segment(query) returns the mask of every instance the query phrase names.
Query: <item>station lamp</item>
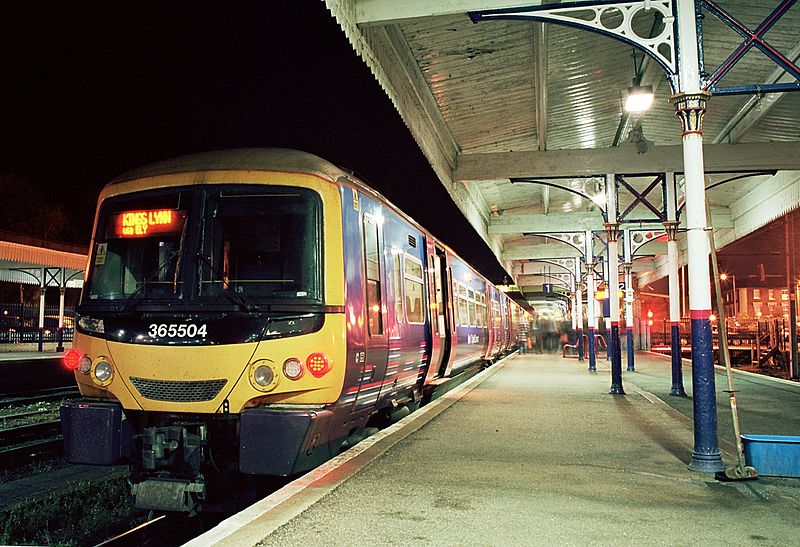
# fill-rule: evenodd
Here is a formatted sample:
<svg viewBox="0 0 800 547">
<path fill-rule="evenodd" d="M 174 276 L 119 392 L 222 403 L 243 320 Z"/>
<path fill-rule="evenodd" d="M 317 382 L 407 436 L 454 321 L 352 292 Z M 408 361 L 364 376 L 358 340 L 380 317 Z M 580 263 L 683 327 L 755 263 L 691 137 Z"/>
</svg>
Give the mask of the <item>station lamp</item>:
<svg viewBox="0 0 800 547">
<path fill-rule="evenodd" d="M 652 105 L 654 98 L 653 86 L 642 86 L 636 85 L 634 86 L 628 87 L 625 97 L 624 108 L 626 112 L 633 113 L 639 113 L 647 111 Z"/>
</svg>

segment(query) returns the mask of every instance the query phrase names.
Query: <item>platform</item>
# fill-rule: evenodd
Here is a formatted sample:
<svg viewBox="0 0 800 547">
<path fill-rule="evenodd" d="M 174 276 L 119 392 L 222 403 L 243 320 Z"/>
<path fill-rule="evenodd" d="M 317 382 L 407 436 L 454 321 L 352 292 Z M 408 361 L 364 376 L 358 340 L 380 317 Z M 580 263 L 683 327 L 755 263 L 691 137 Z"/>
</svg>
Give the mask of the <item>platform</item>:
<svg viewBox="0 0 800 547">
<path fill-rule="evenodd" d="M 6 343 L 0 344 L 0 362 L 5 361 L 14 361 L 36 359 L 50 359 L 63 357 L 64 352 L 56 352 L 57 343 L 53 342 L 48 342 L 43 344 L 43 351 L 38 352 L 38 343 Z M 68 342 L 64 344 L 65 351 L 71 347 L 72 343 Z"/>
<path fill-rule="evenodd" d="M 554 355 L 512 356 L 467 383 L 461 392 L 433 402 L 426 413 L 416 414 L 358 446 L 358 455 L 349 451 L 194 540 L 191 545 L 335 545 L 542 545 L 597 544 L 797 544 L 800 527 L 800 479 L 768 478 L 746 482 L 717 482 L 712 475 L 688 471 L 692 447 L 691 399 L 670 397 L 669 361 L 639 353 L 636 373 L 624 373 L 626 396 L 609 396 L 610 375 L 604 361 L 598 362 L 598 374 L 588 374 L 584 363 Z M 743 432 L 800 436 L 800 386 L 753 375 L 736 374 Z M 733 439 L 723 376 L 717 375 L 719 428 L 725 464 L 733 464 Z M 685 384 L 691 394 L 691 369 L 687 366 Z"/>
</svg>

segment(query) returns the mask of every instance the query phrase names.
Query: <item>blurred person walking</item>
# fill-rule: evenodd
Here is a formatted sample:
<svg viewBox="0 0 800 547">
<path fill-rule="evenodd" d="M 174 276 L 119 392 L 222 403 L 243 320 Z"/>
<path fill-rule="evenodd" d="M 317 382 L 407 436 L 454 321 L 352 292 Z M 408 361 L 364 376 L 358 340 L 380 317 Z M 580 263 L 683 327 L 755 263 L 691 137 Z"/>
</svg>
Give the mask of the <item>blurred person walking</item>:
<svg viewBox="0 0 800 547">
<path fill-rule="evenodd" d="M 517 340 L 520 354 L 526 354 L 527 352 L 529 341 L 529 323 L 527 317 L 523 316 L 520 320 L 518 325 L 517 334 Z"/>
</svg>

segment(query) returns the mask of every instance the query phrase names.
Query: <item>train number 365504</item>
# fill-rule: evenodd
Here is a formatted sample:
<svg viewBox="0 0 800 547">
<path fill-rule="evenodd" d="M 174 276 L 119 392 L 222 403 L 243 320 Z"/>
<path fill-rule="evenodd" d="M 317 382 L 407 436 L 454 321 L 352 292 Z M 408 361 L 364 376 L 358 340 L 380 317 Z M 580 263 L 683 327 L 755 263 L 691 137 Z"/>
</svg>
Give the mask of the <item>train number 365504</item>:
<svg viewBox="0 0 800 547">
<path fill-rule="evenodd" d="M 207 333 L 207 326 L 204 324 L 199 325 L 193 324 L 149 324 L 148 335 L 152 338 L 185 338 L 206 337 Z"/>
</svg>

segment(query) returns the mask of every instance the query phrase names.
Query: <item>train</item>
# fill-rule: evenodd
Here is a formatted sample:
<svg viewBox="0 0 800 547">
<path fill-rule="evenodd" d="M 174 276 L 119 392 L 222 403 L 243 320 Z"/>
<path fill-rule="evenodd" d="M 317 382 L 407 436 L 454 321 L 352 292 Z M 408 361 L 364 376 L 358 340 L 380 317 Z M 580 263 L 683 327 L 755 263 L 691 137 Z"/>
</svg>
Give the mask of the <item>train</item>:
<svg viewBox="0 0 800 547">
<path fill-rule="evenodd" d="M 63 361 L 74 373 L 81 397 L 60 407 L 66 458 L 71 463 L 102 465 L 128 463 L 135 507 L 194 513 L 209 505 L 214 489 L 225 489 L 236 477 L 291 477 L 318 466 L 361 438 L 373 425 L 395 421 L 429 399 L 438 387 L 476 367 L 485 366 L 516 349 L 516 327 L 527 311 L 431 234 L 353 174 L 312 154 L 288 149 L 241 149 L 186 156 L 136 169 L 110 181 L 99 196 L 83 290 L 76 313 L 74 342 Z"/>
</svg>

